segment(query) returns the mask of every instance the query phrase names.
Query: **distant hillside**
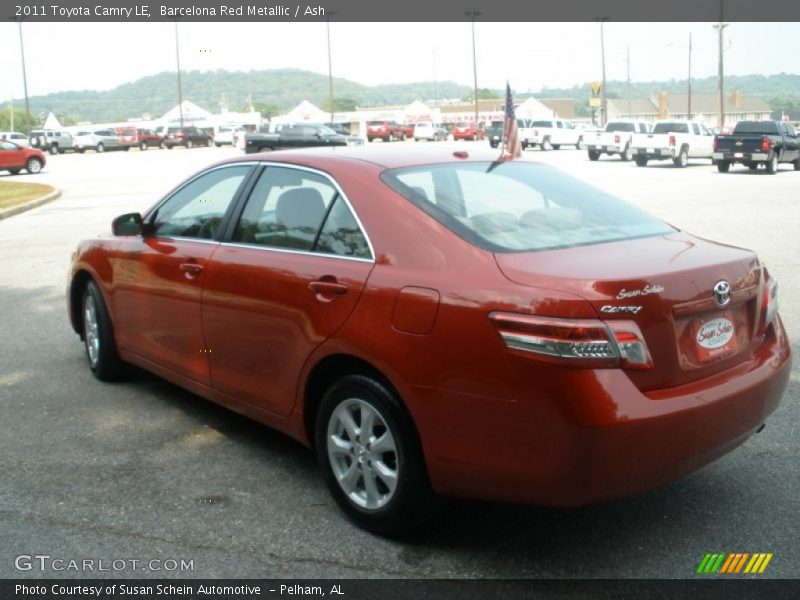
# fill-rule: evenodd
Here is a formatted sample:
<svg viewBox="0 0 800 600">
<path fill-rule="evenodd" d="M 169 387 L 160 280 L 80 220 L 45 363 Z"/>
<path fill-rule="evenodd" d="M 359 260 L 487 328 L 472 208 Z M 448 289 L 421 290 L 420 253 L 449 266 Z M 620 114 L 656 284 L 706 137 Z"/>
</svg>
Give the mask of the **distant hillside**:
<svg viewBox="0 0 800 600">
<path fill-rule="evenodd" d="M 193 71 L 182 73 L 184 98 L 216 113 L 223 98 L 229 110 L 243 110 L 251 100 L 261 111 L 266 108 L 275 113 L 286 111 L 306 99 L 326 109 L 328 94 L 328 77 L 323 74 L 294 69 L 280 69 L 247 72 L 218 70 L 210 72 Z M 158 117 L 177 104 L 176 75 L 172 72 L 163 72 L 102 92 L 88 90 L 63 92 L 29 98 L 34 120 L 52 110 L 64 122 L 90 121 L 95 122 L 124 120 L 147 113 L 154 117 Z M 403 105 L 418 100 L 429 102 L 435 99 L 458 99 L 471 96 L 473 88 L 448 81 L 368 86 L 340 78 L 334 78 L 334 93 L 338 111 L 355 106 Z M 773 108 L 800 108 L 800 74 L 726 76 L 725 84 L 726 94 L 738 89 L 742 94 L 762 96 Z M 590 92 L 590 82 L 568 88 L 544 88 L 533 96 L 539 98 L 571 98 L 575 100 L 577 113 L 585 116 Z M 631 97 L 647 97 L 662 90 L 675 93 L 686 92 L 686 80 L 631 82 Z M 694 93 L 715 93 L 717 84 L 716 76 L 692 80 Z M 608 81 L 608 97 L 627 97 L 627 84 L 623 81 Z M 503 90 L 482 90 L 480 95 L 502 97 Z M 515 100 L 525 99 L 526 95 L 515 94 Z"/>
<path fill-rule="evenodd" d="M 191 71 L 182 73 L 183 97 L 212 112 L 217 112 L 223 97 L 227 108 L 236 111 L 243 110 L 251 100 L 258 106 L 270 105 L 278 111 L 286 111 L 306 99 L 318 105 L 326 105 L 328 97 L 328 75 L 293 69 L 263 71 L 235 72 L 221 70 L 205 72 Z M 104 92 L 88 91 L 62 92 L 30 98 L 31 113 L 37 116 L 52 110 L 58 117 L 73 121 L 89 121 L 96 122 L 122 120 L 148 113 L 154 117 L 159 117 L 177 104 L 177 85 L 175 72 L 164 72 L 134 81 Z M 449 82 L 429 82 L 367 86 L 341 78 L 334 78 L 334 96 L 339 101 L 346 99 L 360 106 L 395 104 L 408 104 L 418 99 L 429 100 L 436 98 L 458 98 L 471 94 L 472 88 Z"/>
</svg>

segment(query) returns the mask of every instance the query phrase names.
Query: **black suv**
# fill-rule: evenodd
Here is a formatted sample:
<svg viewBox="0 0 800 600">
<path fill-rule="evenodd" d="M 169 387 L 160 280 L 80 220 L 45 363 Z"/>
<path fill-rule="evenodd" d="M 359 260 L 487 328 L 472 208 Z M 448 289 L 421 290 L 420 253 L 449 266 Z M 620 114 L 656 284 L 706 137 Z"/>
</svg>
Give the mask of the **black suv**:
<svg viewBox="0 0 800 600">
<path fill-rule="evenodd" d="M 184 146 L 189 149 L 195 146 L 211 146 L 213 142 L 212 136 L 195 127 L 168 127 L 163 140 L 163 144 L 166 148 L 171 149 L 175 146 Z"/>
</svg>

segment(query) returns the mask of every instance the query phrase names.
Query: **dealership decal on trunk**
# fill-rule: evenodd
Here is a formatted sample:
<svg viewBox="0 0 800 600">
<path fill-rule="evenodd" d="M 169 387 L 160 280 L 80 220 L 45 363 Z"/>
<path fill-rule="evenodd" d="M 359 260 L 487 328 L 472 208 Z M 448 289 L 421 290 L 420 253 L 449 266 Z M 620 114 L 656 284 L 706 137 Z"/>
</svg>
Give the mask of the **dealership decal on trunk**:
<svg viewBox="0 0 800 600">
<path fill-rule="evenodd" d="M 648 284 L 643 287 L 638 289 L 632 290 L 621 289 L 617 295 L 616 299 L 620 300 L 624 299 L 644 296 L 663 292 L 665 288 L 659 284 Z"/>
<path fill-rule="evenodd" d="M 696 340 L 699 346 L 711 350 L 723 347 L 730 341 L 733 336 L 734 326 L 732 322 L 726 318 L 716 318 L 704 324 L 699 328 L 696 336 Z"/>
</svg>

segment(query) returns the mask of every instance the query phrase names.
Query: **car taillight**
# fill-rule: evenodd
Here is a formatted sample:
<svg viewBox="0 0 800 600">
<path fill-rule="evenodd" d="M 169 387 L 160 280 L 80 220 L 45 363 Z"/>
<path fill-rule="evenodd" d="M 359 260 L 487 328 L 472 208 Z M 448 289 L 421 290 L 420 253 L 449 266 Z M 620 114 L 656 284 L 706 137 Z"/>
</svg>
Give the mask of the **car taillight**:
<svg viewBox="0 0 800 600">
<path fill-rule="evenodd" d="M 533 134 L 534 136 L 538 136 L 539 134 L 538 130 L 534 130 Z"/>
<path fill-rule="evenodd" d="M 714 136 L 712 144 L 712 149 L 715 153 L 717 151 L 718 145 L 718 136 Z"/>
<path fill-rule="evenodd" d="M 676 144 L 676 139 L 674 135 L 670 135 L 669 138 L 669 145 L 671 146 L 675 146 Z"/>
<path fill-rule="evenodd" d="M 762 152 L 768 152 L 770 151 L 772 146 L 772 142 L 768 137 L 764 136 L 761 141 L 761 148 Z"/>
<path fill-rule="evenodd" d="M 764 285 L 762 290 L 761 309 L 761 330 L 765 329 L 772 321 L 779 308 L 778 293 L 778 282 L 770 276 L 766 268 L 763 268 Z"/>
<path fill-rule="evenodd" d="M 614 138 L 614 142 L 615 144 L 619 144 L 621 141 L 621 139 L 619 135 L 615 135 Z"/>
<path fill-rule="evenodd" d="M 509 313 L 494 312 L 489 315 L 508 349 L 526 358 L 568 366 L 592 368 L 611 368 L 618 367 L 636 369 L 652 369 L 652 361 L 642 334 L 637 324 L 632 321 L 603 321 L 592 319 L 566 319 Z"/>
</svg>

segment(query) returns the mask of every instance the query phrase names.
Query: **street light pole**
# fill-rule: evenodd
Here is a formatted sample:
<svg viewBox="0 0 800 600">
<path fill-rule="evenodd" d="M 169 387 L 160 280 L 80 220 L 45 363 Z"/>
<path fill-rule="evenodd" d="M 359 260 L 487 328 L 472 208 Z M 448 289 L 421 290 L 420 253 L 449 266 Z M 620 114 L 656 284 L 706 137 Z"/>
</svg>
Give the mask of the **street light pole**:
<svg viewBox="0 0 800 600">
<path fill-rule="evenodd" d="M 328 62 L 329 88 L 330 123 L 334 123 L 334 110 L 333 89 L 332 66 L 331 46 L 330 35 L 330 21 L 329 14 L 326 14 L 326 26 L 327 40 Z"/>
<path fill-rule="evenodd" d="M 26 69 L 22 28 L 22 21 L 21 18 L 18 22 L 20 46 L 23 82 L 25 102 L 26 125 L 27 129 L 26 134 L 30 136 L 31 128 L 31 120 L 27 82 Z"/>
<path fill-rule="evenodd" d="M 476 125 L 478 124 L 479 114 L 478 94 L 477 71 L 476 51 L 475 32 L 475 19 L 483 13 L 476 11 L 466 11 L 465 15 L 471 19 L 472 42 L 473 60 L 474 92 L 474 121 Z"/>
<path fill-rule="evenodd" d="M 179 102 L 180 126 L 182 128 L 184 127 L 183 102 L 181 72 L 180 62 L 178 28 L 178 23 L 176 19 L 175 24 L 175 37 L 176 53 L 177 75 L 178 96 Z"/>
<path fill-rule="evenodd" d="M 610 17 L 602 17 L 599 19 L 600 25 L 601 49 L 602 73 L 602 85 L 601 92 L 602 114 L 601 125 L 604 127 L 608 120 L 607 111 L 606 75 L 605 64 L 604 41 L 604 30 L 603 26 L 604 22 L 608 21 Z"/>
<path fill-rule="evenodd" d="M 723 46 L 723 34 L 724 28 L 728 26 L 723 21 L 723 14 L 724 0 L 720 0 L 720 19 L 718 24 L 712 27 L 718 30 L 718 115 L 719 127 L 724 126 L 724 121 L 725 117 L 724 110 L 724 86 L 723 81 L 724 77 L 723 58 L 724 49 Z"/>
</svg>

